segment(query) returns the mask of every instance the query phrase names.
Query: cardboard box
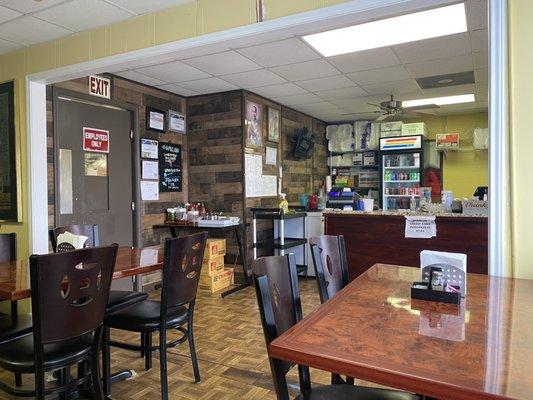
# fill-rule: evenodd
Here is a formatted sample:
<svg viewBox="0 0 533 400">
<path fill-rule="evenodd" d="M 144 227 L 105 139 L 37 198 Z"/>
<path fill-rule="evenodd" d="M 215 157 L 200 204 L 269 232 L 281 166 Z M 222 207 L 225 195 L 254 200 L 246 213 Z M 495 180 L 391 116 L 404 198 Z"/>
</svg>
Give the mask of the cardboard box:
<svg viewBox="0 0 533 400">
<path fill-rule="evenodd" d="M 226 288 L 232 285 L 234 281 L 234 268 L 227 268 L 211 276 L 205 275 L 200 275 L 199 287 L 202 289 L 207 289 L 212 293 Z"/>
<path fill-rule="evenodd" d="M 407 123 L 402 125 L 401 132 L 402 136 L 417 135 L 421 135 L 426 136 L 427 134 L 427 127 L 425 123 L 424 122 L 421 122 L 417 123 Z"/>
<path fill-rule="evenodd" d="M 211 276 L 223 270 L 224 270 L 224 256 L 218 256 L 210 259 L 204 258 L 202 265 L 201 274 Z"/>
<path fill-rule="evenodd" d="M 380 128 L 381 134 L 388 132 L 393 132 L 400 131 L 401 133 L 403 123 L 401 122 L 403 121 L 393 121 L 391 122 L 382 122 Z"/>
<path fill-rule="evenodd" d="M 207 239 L 206 246 L 204 254 L 204 259 L 211 259 L 216 257 L 225 255 L 226 251 L 226 239 L 214 238 Z"/>
</svg>

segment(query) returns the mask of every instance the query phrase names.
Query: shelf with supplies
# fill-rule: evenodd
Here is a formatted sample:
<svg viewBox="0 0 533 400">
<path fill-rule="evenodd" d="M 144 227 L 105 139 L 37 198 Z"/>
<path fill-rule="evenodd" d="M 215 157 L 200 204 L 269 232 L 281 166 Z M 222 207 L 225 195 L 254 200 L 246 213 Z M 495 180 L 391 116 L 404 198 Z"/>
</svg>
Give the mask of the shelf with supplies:
<svg viewBox="0 0 533 400">
<path fill-rule="evenodd" d="M 382 168 L 385 170 L 390 170 L 407 169 L 418 169 L 421 167 L 420 166 L 415 166 L 417 165 L 413 166 L 386 166 Z"/>
<path fill-rule="evenodd" d="M 387 183 L 420 183 L 420 180 L 416 179 L 418 180 L 385 180 L 382 182 Z"/>
<path fill-rule="evenodd" d="M 411 195 L 407 194 L 399 195 L 392 195 L 388 194 L 390 195 L 385 194 L 384 197 L 413 197 L 417 198 L 415 197 L 420 197 L 420 195 L 416 195 L 412 194 Z"/>
</svg>

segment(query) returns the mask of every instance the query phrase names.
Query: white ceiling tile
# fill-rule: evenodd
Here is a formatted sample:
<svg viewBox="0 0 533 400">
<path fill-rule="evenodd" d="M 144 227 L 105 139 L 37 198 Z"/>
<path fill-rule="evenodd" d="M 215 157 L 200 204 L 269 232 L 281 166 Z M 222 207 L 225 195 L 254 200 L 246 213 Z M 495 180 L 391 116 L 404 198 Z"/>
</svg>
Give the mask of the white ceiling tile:
<svg viewBox="0 0 533 400">
<path fill-rule="evenodd" d="M 151 1 L 143 0 L 105 0 L 111 3 L 137 14 L 142 14 L 149 13 L 172 7 L 191 2 L 193 2 L 196 0 L 149 0 Z"/>
<path fill-rule="evenodd" d="M 282 104 L 290 106 L 303 105 L 309 105 L 313 103 L 317 103 L 322 102 L 323 104 L 323 100 L 319 97 L 311 93 L 304 93 L 306 94 L 301 94 L 289 96 L 276 97 L 272 99 Z"/>
<path fill-rule="evenodd" d="M 22 13 L 7 8 L 5 7 L 0 6 L 0 23 L 13 19 L 23 14 L 20 14 Z"/>
<path fill-rule="evenodd" d="M 225 80 L 243 88 L 253 88 L 262 86 L 266 86 L 284 83 L 286 82 L 286 80 L 275 74 L 265 69 L 261 69 L 263 70 L 252 71 L 234 74 L 226 75 L 222 77 Z"/>
<path fill-rule="evenodd" d="M 385 82 L 390 81 L 396 81 L 410 78 L 410 74 L 405 68 L 405 66 L 398 66 L 376 69 L 371 70 L 352 73 L 347 75 L 350 79 L 359 85 L 365 85 Z"/>
<path fill-rule="evenodd" d="M 292 83 L 284 83 L 278 85 L 266 86 L 255 88 L 251 88 L 251 91 L 256 92 L 256 93 L 269 98 L 275 97 L 288 96 L 306 93 L 306 90 Z"/>
<path fill-rule="evenodd" d="M 223 75 L 261 69 L 261 66 L 238 53 L 234 51 L 229 51 L 221 53 L 208 55 L 200 57 L 188 59 L 184 61 L 187 64 L 213 75 Z"/>
<path fill-rule="evenodd" d="M 172 57 L 172 60 L 183 60 L 201 56 L 219 53 L 230 50 L 226 43 L 213 43 L 208 45 L 198 46 L 194 46 L 190 48 L 170 53 L 169 52 L 169 56 Z"/>
<path fill-rule="evenodd" d="M 473 70 L 472 54 L 468 54 L 462 56 L 452 57 L 445 59 L 409 64 L 405 65 L 406 69 L 410 72 L 412 76 L 416 78 L 433 76 L 454 73 L 469 71 Z"/>
<path fill-rule="evenodd" d="M 488 20 L 488 0 L 467 0 L 466 3 L 467 25 L 468 29 L 471 30 L 486 29 Z"/>
<path fill-rule="evenodd" d="M 327 58 L 329 62 L 342 72 L 347 73 L 356 72 L 399 65 L 402 63 L 390 48 L 380 48 L 378 49 L 374 49 Z"/>
<path fill-rule="evenodd" d="M 343 88 L 352 86 L 356 86 L 355 83 L 343 75 L 337 75 L 339 76 L 334 76 L 322 78 L 307 80 L 303 81 L 299 81 L 297 84 L 310 91 L 315 91 L 333 89 Z"/>
<path fill-rule="evenodd" d="M 369 110 L 373 110 L 377 109 L 374 106 L 370 106 L 369 103 L 378 104 L 382 101 L 388 100 L 388 96 L 367 96 L 353 99 L 353 98 L 334 100 L 331 101 L 331 103 L 342 109 L 352 110 L 350 111 L 359 110 L 364 111 Z"/>
<path fill-rule="evenodd" d="M 197 92 L 201 94 L 213 93 L 238 89 L 238 87 L 234 85 L 219 78 L 212 77 L 210 78 L 197 80 L 185 82 L 182 82 L 178 85 L 188 89 Z"/>
<path fill-rule="evenodd" d="M 479 68 L 481 69 L 475 69 L 474 71 L 475 77 L 475 81 L 476 83 L 481 82 L 487 82 L 488 80 L 488 69 L 484 68 Z"/>
<path fill-rule="evenodd" d="M 18 49 L 22 48 L 23 46 L 16 44 L 12 42 L 7 41 L 0 39 L 0 54 L 5 53 Z"/>
<path fill-rule="evenodd" d="M 198 92 L 184 88 L 176 84 L 167 84 L 163 85 L 157 86 L 158 88 L 183 96 L 193 96 L 198 94 Z"/>
<path fill-rule="evenodd" d="M 61 3 L 65 2 L 65 0 L 46 0 L 42 1 L 22 0 L 0 0 L 0 6 L 4 6 L 22 13 L 28 13 L 32 12 L 49 7 Z"/>
<path fill-rule="evenodd" d="M 33 15 L 38 18 L 54 24 L 62 26 L 73 31 L 79 32 L 131 18 L 132 14 L 118 7 L 112 5 L 101 0 L 74 0 L 72 1 L 37 12 Z"/>
<path fill-rule="evenodd" d="M 263 44 L 253 46 L 239 49 L 239 52 L 252 60 L 265 67 L 273 67 L 283 65 L 296 63 L 320 58 L 319 54 L 317 53 L 299 39 L 295 38 Z"/>
<path fill-rule="evenodd" d="M 473 53 L 473 60 L 474 68 L 488 68 L 488 52 L 477 52 Z"/>
<path fill-rule="evenodd" d="M 168 83 L 176 83 L 198 79 L 207 78 L 211 75 L 178 61 L 136 69 L 137 71 L 149 76 L 154 77 Z"/>
<path fill-rule="evenodd" d="M 145 75 L 136 71 L 122 71 L 115 74 L 117 75 L 130 80 L 142 83 L 146 85 L 152 86 L 156 86 L 160 85 L 165 84 L 165 82 L 161 80 Z"/>
<path fill-rule="evenodd" d="M 484 51 L 488 51 L 488 32 L 485 28 L 484 30 L 479 30 L 471 31 L 470 34 L 471 39 L 472 49 L 475 52 Z"/>
<path fill-rule="evenodd" d="M 368 95 L 366 91 L 359 87 L 355 86 L 355 87 L 322 91 L 315 92 L 318 96 L 325 100 L 333 100 L 348 99 L 366 96 Z"/>
<path fill-rule="evenodd" d="M 406 79 L 408 80 L 392 81 L 394 82 L 377 83 L 370 85 L 361 86 L 366 92 L 372 95 L 401 95 L 420 92 L 420 89 L 414 79 Z"/>
<path fill-rule="evenodd" d="M 30 16 L 24 16 L 0 25 L 0 38 L 2 38 L 19 44 L 28 46 L 37 43 L 55 39 L 71 34 L 71 31 Z"/>
<path fill-rule="evenodd" d="M 440 59 L 467 54 L 471 52 L 470 38 L 468 32 L 440 37 L 393 46 L 393 50 L 404 64 Z"/>
<path fill-rule="evenodd" d="M 324 112 L 329 111 L 338 110 L 338 107 L 331 103 L 323 101 L 317 101 L 319 102 L 303 103 L 296 103 L 291 106 L 300 111 L 308 113 L 317 112 Z"/>
<path fill-rule="evenodd" d="M 422 98 L 428 98 L 439 97 L 460 95 L 469 94 L 475 93 L 475 84 L 466 84 L 462 85 L 443 87 L 422 90 Z M 408 95 L 409 99 L 416 98 L 413 96 L 409 96 Z"/>
<path fill-rule="evenodd" d="M 314 60 L 310 61 L 271 68 L 271 71 L 283 77 L 288 80 L 297 81 L 313 79 L 331 76 L 340 74 L 338 73 L 340 72 L 325 60 Z"/>
</svg>

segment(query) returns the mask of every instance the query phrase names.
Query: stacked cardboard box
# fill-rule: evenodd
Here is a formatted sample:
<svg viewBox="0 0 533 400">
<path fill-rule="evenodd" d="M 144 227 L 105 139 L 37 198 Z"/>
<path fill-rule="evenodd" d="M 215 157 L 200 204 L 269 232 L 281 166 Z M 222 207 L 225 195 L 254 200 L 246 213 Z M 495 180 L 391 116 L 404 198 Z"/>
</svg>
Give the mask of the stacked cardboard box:
<svg viewBox="0 0 533 400">
<path fill-rule="evenodd" d="M 234 272 L 233 268 L 224 268 L 224 258 L 226 251 L 226 240 L 214 238 L 215 239 L 208 239 L 206 245 L 200 279 L 199 285 L 201 289 L 206 289 L 211 291 L 212 293 L 226 288 L 233 284 L 234 278 Z"/>
</svg>

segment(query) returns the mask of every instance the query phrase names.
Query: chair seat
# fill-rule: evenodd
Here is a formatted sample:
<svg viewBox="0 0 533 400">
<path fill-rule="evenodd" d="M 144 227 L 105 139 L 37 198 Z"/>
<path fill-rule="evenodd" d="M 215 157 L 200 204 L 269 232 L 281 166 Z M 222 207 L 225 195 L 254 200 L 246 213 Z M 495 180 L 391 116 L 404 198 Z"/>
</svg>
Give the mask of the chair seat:
<svg viewBox="0 0 533 400">
<path fill-rule="evenodd" d="M 116 312 L 132 305 L 143 301 L 148 298 L 148 294 L 143 292 L 112 290 L 110 293 L 107 308 L 107 312 L 108 314 Z"/>
<path fill-rule="evenodd" d="M 90 355 L 93 340 L 92 335 L 86 335 L 78 338 L 56 343 L 44 345 L 44 370 L 50 370 L 68 364 L 73 364 Z M 27 335 L 10 342 L 0 345 L 0 368 L 17 373 L 35 373 L 35 367 L 33 335 Z"/>
<path fill-rule="evenodd" d="M 394 390 L 358 386 L 354 386 L 343 384 L 338 385 L 322 386 L 318 386 L 314 388 L 308 393 L 305 395 L 301 394 L 294 400 L 329 400 L 333 399 L 338 400 L 418 400 L 419 397 L 410 393 Z"/>
<path fill-rule="evenodd" d="M 159 329 L 160 325 L 160 302 L 149 300 L 134 304 L 127 308 L 109 315 L 106 320 L 106 325 L 112 328 L 136 332 L 155 331 Z M 187 322 L 188 316 L 188 309 L 183 306 L 177 307 L 169 308 L 167 312 L 167 327 L 179 326 Z"/>
<path fill-rule="evenodd" d="M 19 315 L 14 319 L 9 315 L 4 314 L 0 314 L 0 343 L 12 340 L 30 333 L 32 332 L 32 316 L 29 314 L 25 314 Z"/>
</svg>

